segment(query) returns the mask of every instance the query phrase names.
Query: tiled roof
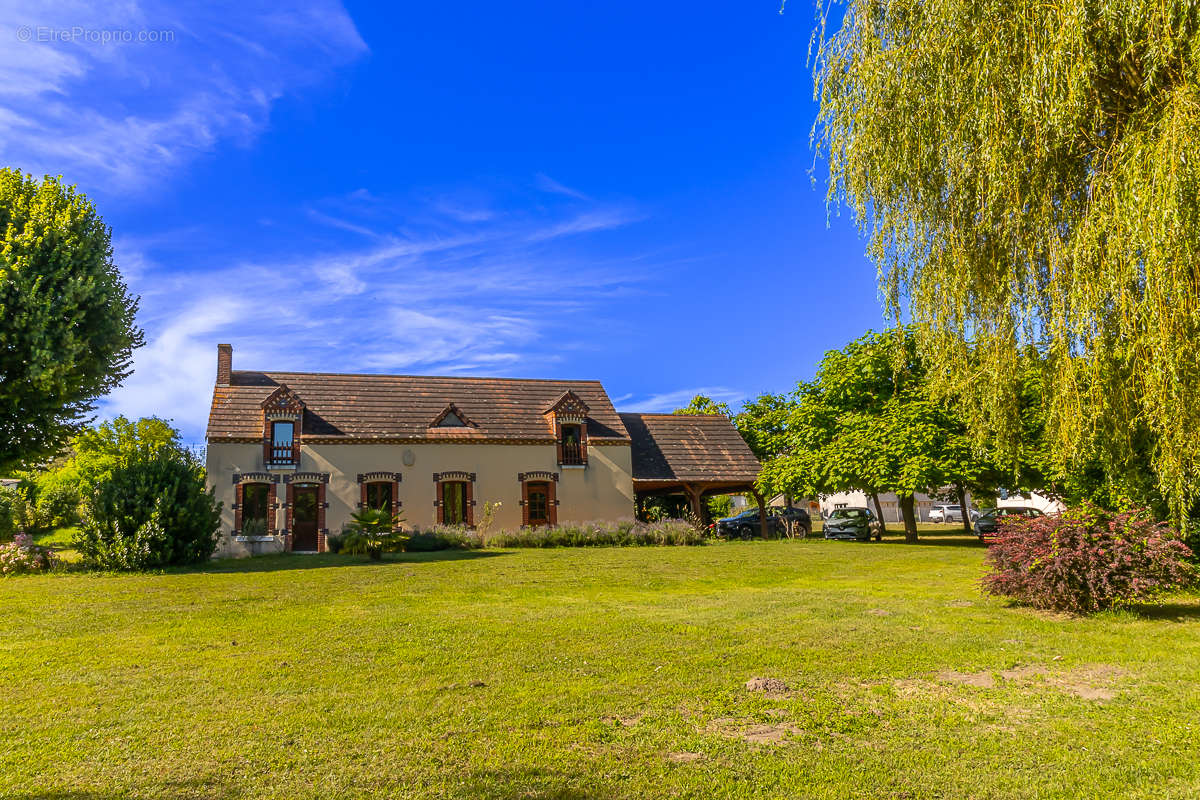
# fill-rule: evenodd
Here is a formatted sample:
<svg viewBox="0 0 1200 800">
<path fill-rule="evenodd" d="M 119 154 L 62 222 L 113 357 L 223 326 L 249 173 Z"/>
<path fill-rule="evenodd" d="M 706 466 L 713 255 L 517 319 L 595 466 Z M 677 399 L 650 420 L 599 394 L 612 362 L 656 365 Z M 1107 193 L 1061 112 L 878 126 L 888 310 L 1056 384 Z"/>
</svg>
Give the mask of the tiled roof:
<svg viewBox="0 0 1200 800">
<path fill-rule="evenodd" d="M 759 473 L 760 465 L 753 453 L 728 418 L 721 415 L 685 415 L 621 413 L 620 417 L 632 440 L 633 479 L 651 481 L 718 482 L 753 481 Z"/>
<path fill-rule="evenodd" d="M 588 435 L 591 440 L 628 440 L 628 435 L 602 385 L 596 381 L 578 381 L 275 372 L 232 371 L 229 386 L 215 386 L 207 433 L 210 440 L 262 437 L 262 402 L 283 384 L 290 388 L 306 407 L 302 432 L 306 437 L 338 439 L 553 440 L 553 433 L 543 411 L 569 390 L 588 405 Z M 470 427 L 429 427 L 451 403 L 472 423 Z"/>
</svg>

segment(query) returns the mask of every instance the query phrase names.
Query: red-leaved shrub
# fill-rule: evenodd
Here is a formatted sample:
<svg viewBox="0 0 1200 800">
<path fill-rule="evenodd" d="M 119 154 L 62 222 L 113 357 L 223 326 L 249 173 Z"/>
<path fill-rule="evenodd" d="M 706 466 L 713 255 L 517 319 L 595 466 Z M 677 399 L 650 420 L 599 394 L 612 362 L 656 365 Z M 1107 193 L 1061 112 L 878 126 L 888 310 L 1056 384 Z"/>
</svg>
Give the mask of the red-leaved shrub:
<svg viewBox="0 0 1200 800">
<path fill-rule="evenodd" d="M 1195 569 L 1188 561 L 1191 551 L 1168 526 L 1154 522 L 1141 512 L 1110 514 L 1089 506 L 1067 510 L 1061 516 L 1029 518 L 1004 517 L 988 550 L 989 571 L 982 580 L 985 593 L 1009 597 L 1037 608 L 1077 612 L 1090 612 L 1153 599 L 1163 593 L 1188 586 L 1195 578 Z"/>
</svg>

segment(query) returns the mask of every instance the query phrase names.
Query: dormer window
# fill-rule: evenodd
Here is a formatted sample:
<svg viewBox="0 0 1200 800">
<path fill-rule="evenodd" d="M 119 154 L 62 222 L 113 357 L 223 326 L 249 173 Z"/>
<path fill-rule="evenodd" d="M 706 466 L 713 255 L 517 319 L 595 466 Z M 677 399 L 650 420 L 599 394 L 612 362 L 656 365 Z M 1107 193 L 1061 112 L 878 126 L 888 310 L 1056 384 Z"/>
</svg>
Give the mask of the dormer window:
<svg viewBox="0 0 1200 800">
<path fill-rule="evenodd" d="M 300 456 L 300 437 L 305 408 L 304 404 L 296 394 L 285 385 L 281 385 L 262 402 L 264 427 L 263 432 L 263 460 L 267 469 L 294 469 L 298 467 Z"/>
<path fill-rule="evenodd" d="M 431 422 L 429 428 L 472 428 L 476 427 L 475 423 L 453 403 L 449 403 Z"/>
<path fill-rule="evenodd" d="M 576 423 L 561 424 L 560 453 L 560 465 L 583 465 L 585 461 L 582 434 L 582 424 Z"/>
<path fill-rule="evenodd" d="M 568 390 L 559 396 L 557 400 L 544 410 L 553 430 L 556 441 L 559 464 L 565 467 L 586 467 L 588 459 L 587 446 L 588 438 L 587 427 L 588 407 L 578 395 Z"/>
<path fill-rule="evenodd" d="M 271 462 L 278 464 L 287 464 L 293 462 L 294 438 L 294 423 L 290 421 L 273 421 L 271 425 Z"/>
</svg>

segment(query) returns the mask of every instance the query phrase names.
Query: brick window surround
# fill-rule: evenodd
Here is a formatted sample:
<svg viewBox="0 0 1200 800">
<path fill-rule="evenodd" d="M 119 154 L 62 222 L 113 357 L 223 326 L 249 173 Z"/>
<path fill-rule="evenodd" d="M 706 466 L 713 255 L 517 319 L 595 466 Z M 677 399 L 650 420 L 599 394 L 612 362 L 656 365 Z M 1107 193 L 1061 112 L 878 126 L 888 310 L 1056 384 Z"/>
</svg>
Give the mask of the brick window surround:
<svg viewBox="0 0 1200 800">
<path fill-rule="evenodd" d="M 234 512 L 234 524 L 232 533 L 235 537 L 240 535 L 243 527 L 244 495 L 244 488 L 249 485 L 259 485 L 264 484 L 268 487 L 267 508 L 267 527 L 266 534 L 273 536 L 278 534 L 276 512 L 278 508 L 276 483 L 277 485 L 277 476 L 263 473 L 253 473 L 249 474 L 234 474 L 233 479 L 235 490 L 235 498 L 232 508 Z"/>
<path fill-rule="evenodd" d="M 477 475 L 473 473 L 451 471 L 453 472 L 434 473 L 433 477 L 435 484 L 435 496 L 434 503 L 437 510 L 437 524 L 445 524 L 445 508 L 443 503 L 444 491 L 448 484 L 459 483 L 463 484 L 465 499 L 465 517 L 464 524 L 468 527 L 474 527 L 474 509 L 475 503 L 473 487 Z"/>
<path fill-rule="evenodd" d="M 552 526 L 557 525 L 557 510 L 559 503 L 556 497 L 557 483 L 559 478 L 558 473 L 549 472 L 518 473 L 518 480 L 521 485 L 521 491 L 522 525 L 526 527 L 530 526 L 530 500 L 529 493 L 532 486 L 542 485 L 546 486 L 547 502 L 547 525 Z"/>
<path fill-rule="evenodd" d="M 356 475 L 360 490 L 360 499 L 358 503 L 358 508 L 363 509 L 367 508 L 368 485 L 381 483 L 390 485 L 391 495 L 391 503 L 388 511 L 394 519 L 398 517 L 402 504 L 399 498 L 399 485 L 402 479 L 401 472 L 373 472 Z"/>
</svg>

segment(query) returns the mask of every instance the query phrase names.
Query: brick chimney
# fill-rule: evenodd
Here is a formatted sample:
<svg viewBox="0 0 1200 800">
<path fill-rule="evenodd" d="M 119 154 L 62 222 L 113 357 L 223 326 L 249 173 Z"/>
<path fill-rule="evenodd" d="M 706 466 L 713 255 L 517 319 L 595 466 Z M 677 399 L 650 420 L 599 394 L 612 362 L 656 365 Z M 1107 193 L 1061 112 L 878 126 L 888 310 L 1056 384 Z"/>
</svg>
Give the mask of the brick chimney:
<svg viewBox="0 0 1200 800">
<path fill-rule="evenodd" d="M 217 372 L 216 383 L 219 386 L 229 386 L 231 381 L 232 361 L 232 344 L 218 344 Z"/>
</svg>

